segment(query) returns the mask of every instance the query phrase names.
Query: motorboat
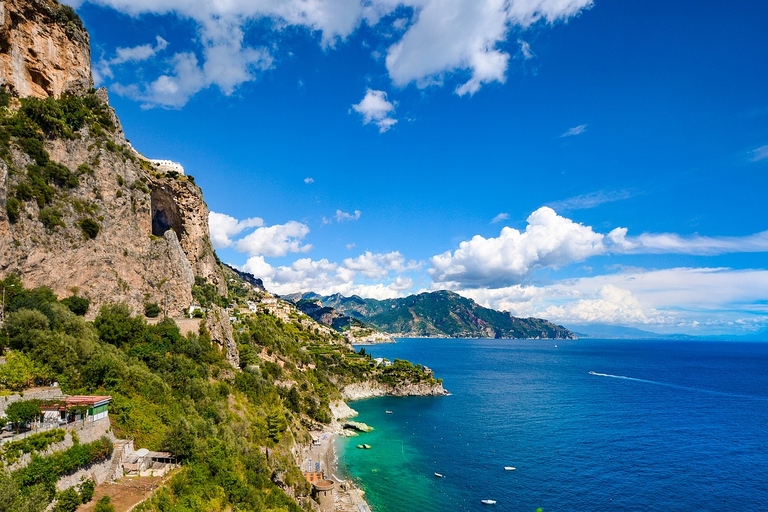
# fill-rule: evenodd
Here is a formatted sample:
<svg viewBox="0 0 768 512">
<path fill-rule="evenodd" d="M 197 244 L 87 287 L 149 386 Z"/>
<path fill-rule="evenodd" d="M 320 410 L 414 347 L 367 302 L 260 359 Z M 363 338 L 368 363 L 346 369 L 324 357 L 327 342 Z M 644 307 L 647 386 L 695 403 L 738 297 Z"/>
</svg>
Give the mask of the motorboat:
<svg viewBox="0 0 768 512">
<path fill-rule="evenodd" d="M 445 478 L 443 477 L 445 476 L 439 473 L 436 472 L 434 473 L 435 477 L 441 478 Z"/>
<path fill-rule="evenodd" d="M 506 471 L 512 471 L 516 470 L 516 468 L 511 466 L 505 466 L 504 469 Z"/>
<path fill-rule="evenodd" d="M 393 411 L 389 410 L 384 411 L 387 413 L 385 414 L 393 414 Z"/>
<path fill-rule="evenodd" d="M 495 500 L 485 499 L 486 500 L 481 500 L 481 503 L 485 505 L 495 505 L 496 503 L 496 501 Z"/>
</svg>

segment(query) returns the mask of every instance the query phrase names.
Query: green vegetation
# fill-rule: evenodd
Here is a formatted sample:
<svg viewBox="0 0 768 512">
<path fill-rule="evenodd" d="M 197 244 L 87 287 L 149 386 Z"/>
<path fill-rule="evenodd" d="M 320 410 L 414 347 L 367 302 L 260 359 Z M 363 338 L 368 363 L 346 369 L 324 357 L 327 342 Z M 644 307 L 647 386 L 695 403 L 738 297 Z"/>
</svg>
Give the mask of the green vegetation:
<svg viewBox="0 0 768 512">
<path fill-rule="evenodd" d="M 97 503 L 94 512 L 115 512 L 115 507 L 111 503 L 111 498 L 108 496 L 103 496 Z"/>
<path fill-rule="evenodd" d="M 60 303 L 66 306 L 74 313 L 79 316 L 84 316 L 87 312 L 89 308 L 90 304 L 90 300 L 87 298 L 75 296 L 71 296 L 61 300 Z"/>
<path fill-rule="evenodd" d="M 145 303 L 144 308 L 144 315 L 149 318 L 157 318 L 162 311 L 159 305 L 155 301 L 150 303 Z"/>
<path fill-rule="evenodd" d="M 32 401 L 17 401 L 12 403 L 6 408 L 5 413 L 7 419 L 15 425 L 17 432 L 19 431 L 21 424 L 25 424 L 36 420 L 42 413 L 39 403 Z"/>
<path fill-rule="evenodd" d="M 440 336 L 478 338 L 569 338 L 574 335 L 563 327 L 542 319 L 532 318 L 516 318 L 509 314 L 480 306 L 472 300 L 447 290 L 408 296 L 404 298 L 383 300 L 365 299 L 355 296 L 347 298 L 337 295 L 326 297 L 308 295 L 313 299 L 320 299 L 325 306 L 333 308 L 340 314 L 361 320 L 370 324 L 385 332 L 404 334 L 410 336 Z"/>
<path fill-rule="evenodd" d="M 110 415 L 112 429 L 119 438 L 133 438 L 136 447 L 171 451 L 183 462 L 183 469 L 136 510 L 231 510 L 298 511 L 302 508 L 288 494 L 305 498 L 311 490 L 292 457 L 293 446 L 310 442 L 308 429 L 330 420 L 329 402 L 340 397 L 339 386 L 366 378 L 394 384 L 405 382 L 436 382 L 431 374 L 402 360 L 383 370 L 368 355 L 347 350 L 336 336 L 325 336 L 303 327 L 299 319 L 284 323 L 269 314 L 242 314 L 235 333 L 243 368 L 234 372 L 205 329 L 183 336 L 172 319 L 164 319 L 156 325 L 148 325 L 143 317 L 134 316 L 125 304 L 104 305 L 92 323 L 70 311 L 48 288 L 24 289 L 16 276 L 5 279 L 9 285 L 6 345 L 13 349 L 6 357 L 18 375 L 0 382 L 6 388 L 41 379 L 58 381 L 66 394 L 111 394 Z M 111 448 L 100 441 L 45 457 L 34 456 L 32 464 L 13 473 L 12 483 L 0 479 L 26 507 L 9 510 L 34 510 L 38 500 L 49 504 L 54 498 L 52 484 L 60 473 L 105 457 Z M 198 279 L 195 285 L 205 304 L 225 304 L 212 285 Z M 231 288 L 240 290 L 230 299 L 238 303 L 257 299 L 258 292 L 241 287 L 241 281 L 233 278 Z M 60 493 L 57 507 L 70 507 L 76 496 Z M 34 446 L 41 446 L 51 439 L 34 438 Z"/>
<path fill-rule="evenodd" d="M 10 442 L 5 444 L 0 447 L 0 459 L 3 459 L 6 463 L 11 464 L 17 460 L 22 454 L 38 452 L 46 450 L 51 445 L 63 441 L 66 434 L 64 430 L 60 429 L 54 429 L 47 431 L 32 435 L 23 439 Z"/>
<path fill-rule="evenodd" d="M 83 233 L 87 239 L 94 239 L 98 234 L 100 230 L 100 226 L 98 222 L 90 218 L 82 218 L 78 223 Z"/>
</svg>

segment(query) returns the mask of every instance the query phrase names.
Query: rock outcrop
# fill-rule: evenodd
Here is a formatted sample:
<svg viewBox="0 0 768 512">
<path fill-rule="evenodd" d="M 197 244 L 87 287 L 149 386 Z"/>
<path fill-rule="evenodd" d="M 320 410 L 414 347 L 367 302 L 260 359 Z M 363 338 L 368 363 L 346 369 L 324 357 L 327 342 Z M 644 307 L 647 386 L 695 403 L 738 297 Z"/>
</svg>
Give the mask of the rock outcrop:
<svg viewBox="0 0 768 512">
<path fill-rule="evenodd" d="M 29 96 L 41 97 L 56 96 L 68 91 L 89 89 L 93 87 L 89 37 L 77 15 L 72 8 L 51 0 L 5 0 L 0 3 L 0 79 L 10 91 L 22 97 Z"/>
<path fill-rule="evenodd" d="M 450 394 L 443 387 L 442 383 L 412 383 L 396 385 L 390 385 L 372 381 L 371 382 L 355 383 L 345 386 L 342 390 L 342 397 L 346 400 L 350 401 L 383 396 L 442 396 Z"/>
<path fill-rule="evenodd" d="M 15 97 L 57 98 L 55 102 L 35 105 L 33 100 L 12 99 L 0 111 L 0 129 L 6 131 L 0 139 L 0 278 L 12 273 L 20 274 L 26 287 L 49 286 L 60 298 L 76 294 L 91 299 L 90 318 L 96 315 L 101 304 L 120 302 L 128 304 L 135 314 L 143 314 L 145 303 L 159 303 L 168 316 L 180 318 L 193 302 L 192 290 L 197 277 L 215 286 L 220 296 L 227 296 L 227 281 L 209 239 L 208 210 L 201 191 L 191 176 L 171 172 L 161 173 L 129 144 L 104 88 L 92 93 L 92 84 L 88 35 L 75 11 L 52 0 L 5 0 L 0 3 L 0 71 L 5 89 Z M 239 360 L 228 313 L 218 307 L 206 323 L 213 339 L 226 349 L 229 361 L 236 367 Z"/>
</svg>

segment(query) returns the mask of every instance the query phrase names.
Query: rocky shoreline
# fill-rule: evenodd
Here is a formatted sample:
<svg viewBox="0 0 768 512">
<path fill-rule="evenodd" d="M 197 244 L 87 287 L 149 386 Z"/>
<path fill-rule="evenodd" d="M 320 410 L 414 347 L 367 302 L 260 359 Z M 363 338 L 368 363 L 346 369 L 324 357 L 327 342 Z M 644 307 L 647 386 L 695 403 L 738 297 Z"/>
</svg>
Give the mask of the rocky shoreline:
<svg viewBox="0 0 768 512">
<path fill-rule="evenodd" d="M 322 430 L 313 434 L 313 439 L 318 443 L 310 453 L 318 460 L 323 460 L 328 472 L 328 477 L 336 483 L 336 496 L 335 500 L 336 510 L 342 512 L 371 512 L 371 508 L 364 498 L 364 492 L 355 486 L 354 482 L 346 475 L 338 476 L 338 458 L 335 452 L 334 445 L 336 438 L 340 436 L 345 437 L 356 434 L 344 426 L 351 423 L 358 425 L 365 425 L 354 422 L 348 420 L 357 416 L 358 412 L 348 405 L 347 401 L 352 401 L 384 396 L 443 396 L 451 394 L 444 389 L 442 383 L 423 383 L 400 385 L 396 386 L 373 382 L 349 384 L 342 389 L 343 400 L 339 400 L 330 404 L 331 413 L 333 418 L 330 424 L 326 425 Z"/>
</svg>

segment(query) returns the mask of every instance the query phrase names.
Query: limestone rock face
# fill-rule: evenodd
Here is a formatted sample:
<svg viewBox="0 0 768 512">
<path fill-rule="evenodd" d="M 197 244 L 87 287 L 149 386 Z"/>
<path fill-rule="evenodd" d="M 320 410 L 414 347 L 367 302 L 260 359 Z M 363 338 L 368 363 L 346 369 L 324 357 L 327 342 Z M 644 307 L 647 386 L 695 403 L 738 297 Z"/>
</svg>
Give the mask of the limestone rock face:
<svg viewBox="0 0 768 512">
<path fill-rule="evenodd" d="M 383 396 L 440 396 L 449 394 L 443 387 L 442 383 L 410 383 L 395 385 L 389 385 L 371 381 L 372 382 L 355 383 L 345 386 L 342 390 L 342 397 L 346 400 L 350 401 Z"/>
<path fill-rule="evenodd" d="M 233 329 L 227 312 L 215 304 L 209 312 L 204 325 L 211 335 L 211 340 L 223 347 L 226 351 L 226 356 L 229 363 L 235 368 L 239 368 L 239 354 L 236 343 L 233 336 Z"/>
<path fill-rule="evenodd" d="M 92 89 L 91 65 L 89 37 L 79 18 L 70 8 L 52 0 L 2 0 L 0 4 L 0 80 L 13 92 L 22 97 L 29 96 L 41 97 L 58 96 L 67 91 Z"/>
</svg>

